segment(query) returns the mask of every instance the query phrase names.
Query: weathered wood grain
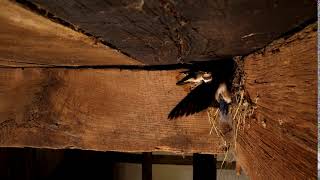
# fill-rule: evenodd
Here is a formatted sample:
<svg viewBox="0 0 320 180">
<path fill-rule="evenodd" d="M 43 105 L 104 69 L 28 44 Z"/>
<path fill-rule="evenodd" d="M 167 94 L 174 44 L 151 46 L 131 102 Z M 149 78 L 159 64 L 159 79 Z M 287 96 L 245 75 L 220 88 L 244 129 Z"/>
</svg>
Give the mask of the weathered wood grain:
<svg viewBox="0 0 320 180">
<path fill-rule="evenodd" d="M 317 171 L 317 30 L 317 24 L 309 26 L 302 31 L 288 38 L 284 38 L 276 41 L 259 52 L 250 55 L 245 58 L 245 63 L 244 70 L 246 74 L 246 81 L 245 86 L 252 100 L 258 97 L 254 118 L 248 121 L 245 130 L 240 132 L 238 136 L 238 158 L 244 168 L 252 179 L 316 179 Z"/>
<path fill-rule="evenodd" d="M 167 119 L 168 112 L 188 93 L 182 87 L 175 86 L 177 71 L 149 71 L 107 70 L 75 70 L 39 68 L 11 69 L 2 68 L 0 72 L 0 147 L 22 147 L 71 148 L 90 149 L 102 151 L 112 150 L 117 151 L 166 151 L 191 153 L 195 152 L 212 153 L 221 153 L 220 144 L 220 139 L 214 135 L 209 135 L 210 127 L 206 112 L 202 112 L 193 116 L 172 121 Z"/>
<path fill-rule="evenodd" d="M 142 64 L 137 61 L 130 58 L 82 34 L 60 25 L 21 7 L 16 3 L 11 1 L 3 0 L 0 3 L 0 22 L 1 26 L 0 31 L 0 66 L 25 66 L 58 65 L 107 65 L 124 64 L 128 65 L 135 64 Z"/>
<path fill-rule="evenodd" d="M 263 47 L 286 32 L 306 21 L 312 19 L 316 20 L 317 14 L 317 6 L 316 1 L 286 0 L 273 1 L 267 0 L 243 0 L 239 1 L 213 0 L 133 0 L 58 0 L 54 1 L 48 0 L 28 0 L 31 2 L 48 11 L 58 17 L 91 34 L 104 40 L 113 46 L 146 64 L 171 64 L 179 62 L 181 59 L 192 60 L 202 57 L 220 57 L 240 55 L 245 55 L 258 49 Z"/>
</svg>

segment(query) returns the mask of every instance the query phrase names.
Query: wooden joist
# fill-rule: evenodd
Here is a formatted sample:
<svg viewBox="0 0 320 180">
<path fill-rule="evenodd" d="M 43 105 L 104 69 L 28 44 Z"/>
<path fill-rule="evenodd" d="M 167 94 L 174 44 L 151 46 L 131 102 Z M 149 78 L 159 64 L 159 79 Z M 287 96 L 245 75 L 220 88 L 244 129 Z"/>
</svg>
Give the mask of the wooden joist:
<svg viewBox="0 0 320 180">
<path fill-rule="evenodd" d="M 217 153 L 222 152 L 220 140 L 214 133 L 210 135 L 210 125 L 205 111 L 190 117 L 171 121 L 167 119 L 168 113 L 187 93 L 184 89 L 175 85 L 178 71 L 150 71 L 108 70 L 88 69 L 82 70 L 76 69 L 24 68 L 2 68 L 0 72 L 0 146 L 13 147 L 20 147 L 29 146 L 34 147 L 91 149 L 103 151 L 109 150 L 118 151 L 167 151 L 191 153 L 196 152 Z"/>
<path fill-rule="evenodd" d="M 82 34 L 63 26 L 23 8 L 16 3 L 11 1 L 3 0 L 0 3 L 0 22 L 1 26 L 0 31 L 0 66 L 38 66 L 71 65 L 115 65 L 119 64 L 124 65 L 142 64 L 141 63 L 122 54 L 117 51 L 106 46 Z"/>
<path fill-rule="evenodd" d="M 212 155 L 202 154 L 194 154 L 193 157 L 193 180 L 216 180 L 217 178 L 217 164 L 216 157 Z"/>
<path fill-rule="evenodd" d="M 273 1 L 267 0 L 243 0 L 239 1 L 211 0 L 202 1 L 196 0 L 181 1 L 163 0 L 96 0 L 92 1 L 84 0 L 28 0 L 28 1 L 79 28 L 104 40 L 118 49 L 128 54 L 143 63 L 148 64 L 173 64 L 181 61 L 196 60 L 200 57 L 221 57 L 239 55 L 244 55 L 263 47 L 278 37 L 283 33 L 288 31 L 306 21 L 317 18 L 317 5 L 316 1 L 288 0 Z"/>
<path fill-rule="evenodd" d="M 274 42 L 262 50 L 246 57 L 244 62 L 245 64 L 244 68 L 246 81 L 245 86 L 252 100 L 257 100 L 257 108 L 252 119 L 248 120 L 244 130 L 239 132 L 237 149 L 238 159 L 251 178 L 256 179 L 301 179 L 312 178 L 316 179 L 317 171 L 317 61 L 317 25 L 313 24 L 301 31 L 290 37 L 280 39 Z"/>
<path fill-rule="evenodd" d="M 150 152 L 144 152 L 142 156 L 143 156 L 142 167 L 142 180 L 152 180 L 152 153 Z"/>
</svg>

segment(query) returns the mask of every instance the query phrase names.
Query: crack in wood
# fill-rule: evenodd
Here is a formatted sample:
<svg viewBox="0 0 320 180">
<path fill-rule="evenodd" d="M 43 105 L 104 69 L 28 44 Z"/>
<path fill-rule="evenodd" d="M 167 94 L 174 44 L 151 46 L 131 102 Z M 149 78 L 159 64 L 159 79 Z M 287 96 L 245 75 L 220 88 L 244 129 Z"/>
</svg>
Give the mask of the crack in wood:
<svg viewBox="0 0 320 180">
<path fill-rule="evenodd" d="M 174 41 L 175 45 L 178 50 L 177 59 L 180 60 L 189 55 L 191 50 L 190 49 L 190 44 L 188 40 L 187 42 L 188 37 L 184 35 L 183 30 L 188 22 L 188 20 L 181 15 L 175 7 L 174 3 L 166 0 L 160 0 L 161 7 L 164 12 L 174 19 L 175 22 L 173 26 L 172 25 L 166 25 L 168 28 L 169 36 L 172 41 Z M 171 30 L 172 28 L 173 27 L 173 30 Z"/>
</svg>

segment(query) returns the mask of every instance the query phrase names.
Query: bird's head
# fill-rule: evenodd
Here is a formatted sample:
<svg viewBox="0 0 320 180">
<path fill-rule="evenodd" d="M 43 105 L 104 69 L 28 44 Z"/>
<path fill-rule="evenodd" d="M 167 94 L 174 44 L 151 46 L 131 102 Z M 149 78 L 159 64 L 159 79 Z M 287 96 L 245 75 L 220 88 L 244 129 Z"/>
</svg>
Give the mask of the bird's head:
<svg viewBox="0 0 320 180">
<path fill-rule="evenodd" d="M 216 91 L 215 96 L 215 98 L 218 102 L 223 101 L 228 104 L 230 104 L 232 100 L 231 101 L 231 96 L 229 90 L 228 90 L 226 85 L 225 83 L 221 83 Z"/>
<path fill-rule="evenodd" d="M 202 77 L 204 82 L 206 83 L 212 81 L 212 76 L 211 72 L 203 72 Z"/>
<path fill-rule="evenodd" d="M 218 88 L 215 94 L 215 98 L 218 103 L 219 103 L 219 107 L 220 111 L 223 115 L 227 115 L 228 113 L 228 106 L 231 102 L 232 101 L 231 98 L 230 92 L 229 92 L 225 83 L 221 83 Z"/>
</svg>

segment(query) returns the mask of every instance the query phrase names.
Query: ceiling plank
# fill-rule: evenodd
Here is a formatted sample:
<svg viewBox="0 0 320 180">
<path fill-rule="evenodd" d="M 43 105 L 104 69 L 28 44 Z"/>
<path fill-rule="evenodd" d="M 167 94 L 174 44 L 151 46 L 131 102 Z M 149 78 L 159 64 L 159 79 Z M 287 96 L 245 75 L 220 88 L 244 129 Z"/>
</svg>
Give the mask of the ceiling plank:
<svg viewBox="0 0 320 180">
<path fill-rule="evenodd" d="M 1 25 L 0 32 L 0 66 L 52 66 L 59 65 L 63 66 L 96 65 L 113 65 L 117 64 L 126 65 L 136 65 L 141 63 L 120 53 L 116 50 L 110 48 L 80 33 L 63 26 L 23 8 L 15 2 L 3 0 L 5 1 L 0 1 L 0 21 Z"/>
<path fill-rule="evenodd" d="M 310 20 L 316 21 L 317 17 L 317 1 L 288 0 L 279 0 L 275 1 L 265 0 L 239 0 L 235 1 L 217 0 L 177 0 L 173 1 L 169 0 L 89 0 L 58 0 L 54 1 L 48 0 L 29 0 L 29 2 L 36 4 L 39 8 L 44 9 L 55 16 L 94 36 L 98 37 L 119 50 L 127 54 L 145 64 L 174 64 L 183 61 L 202 60 L 207 58 L 228 57 L 240 55 L 246 55 L 268 44 L 283 34 Z"/>
</svg>

